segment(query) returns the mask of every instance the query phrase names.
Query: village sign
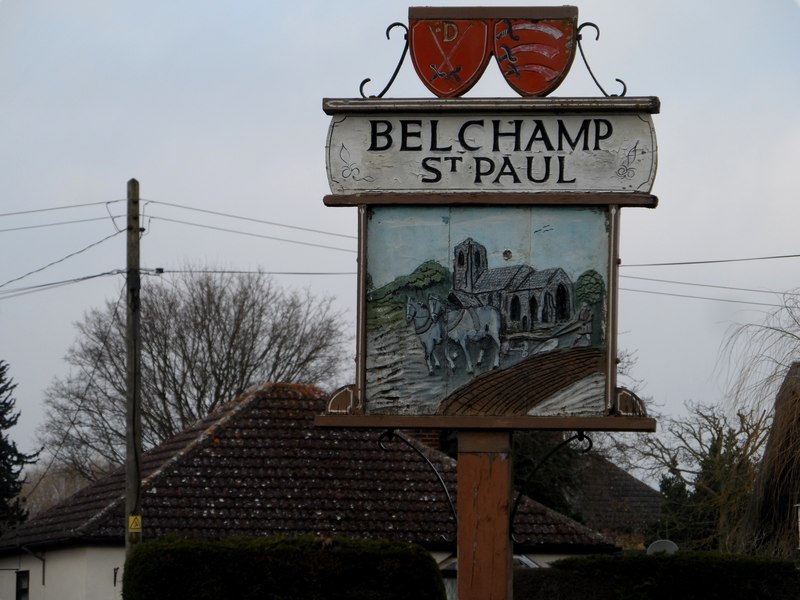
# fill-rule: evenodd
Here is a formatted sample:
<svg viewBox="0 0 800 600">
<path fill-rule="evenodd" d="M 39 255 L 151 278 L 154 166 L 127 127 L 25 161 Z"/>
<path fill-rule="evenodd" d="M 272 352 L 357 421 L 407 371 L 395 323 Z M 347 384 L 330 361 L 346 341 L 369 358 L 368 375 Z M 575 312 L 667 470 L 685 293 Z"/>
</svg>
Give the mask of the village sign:
<svg viewBox="0 0 800 600">
<path fill-rule="evenodd" d="M 660 111 L 655 97 L 543 98 L 565 78 L 578 44 L 577 8 L 560 7 L 511 9 L 409 8 L 408 46 L 417 74 L 437 99 L 324 99 L 322 108 L 332 117 L 326 143 L 326 163 L 331 194 L 324 198 L 328 206 L 359 206 L 359 291 L 356 386 L 348 388 L 346 413 L 383 416 L 520 418 L 547 417 L 602 418 L 619 409 L 616 382 L 616 305 L 620 207 L 657 205 L 651 193 L 657 166 L 657 144 L 651 115 Z M 509 84 L 522 98 L 458 98 L 477 81 L 493 56 Z"/>
<path fill-rule="evenodd" d="M 512 598 L 511 432 L 520 429 L 573 430 L 582 441 L 587 430 L 654 431 L 655 425 L 634 393 L 617 388 L 617 295 L 620 208 L 657 206 L 651 193 L 657 165 L 657 147 L 651 116 L 661 108 L 657 97 L 621 96 L 597 98 L 546 98 L 563 80 L 580 47 L 580 28 L 575 6 L 541 8 L 409 8 L 409 25 L 393 24 L 406 30 L 406 49 L 387 87 L 375 97 L 363 96 L 359 99 L 324 99 L 322 108 L 331 118 L 326 147 L 326 164 L 331 193 L 323 198 L 327 206 L 357 206 L 359 231 L 356 383 L 330 395 L 327 414 L 315 418 L 316 425 L 385 428 L 381 441 L 396 428 L 447 428 L 458 431 L 457 511 L 458 599 Z M 408 51 L 418 76 L 436 99 L 383 99 Z M 460 99 L 478 80 L 493 58 L 508 83 L 522 98 Z"/>
</svg>

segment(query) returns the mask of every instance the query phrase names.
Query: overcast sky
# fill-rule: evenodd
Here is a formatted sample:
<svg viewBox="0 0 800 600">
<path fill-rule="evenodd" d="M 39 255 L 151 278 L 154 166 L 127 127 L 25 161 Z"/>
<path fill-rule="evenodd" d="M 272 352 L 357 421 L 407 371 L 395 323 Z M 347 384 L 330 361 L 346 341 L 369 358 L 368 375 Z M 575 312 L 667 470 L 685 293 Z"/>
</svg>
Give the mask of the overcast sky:
<svg viewBox="0 0 800 600">
<path fill-rule="evenodd" d="M 12 435 L 26 451 L 34 447 L 34 429 L 42 421 L 41 396 L 53 377 L 67 373 L 63 358 L 84 311 L 119 296 L 124 282 L 120 274 L 23 295 L 24 288 L 124 269 L 125 236 L 115 235 L 125 203 L 97 204 L 125 198 L 127 179 L 138 178 L 146 203 L 141 265 L 179 270 L 188 263 L 230 269 L 333 274 L 275 276 L 281 284 L 333 295 L 354 319 L 356 240 L 267 225 L 258 220 L 355 236 L 356 209 L 323 207 L 322 198 L 328 191 L 323 153 L 329 119 L 321 110 L 322 97 L 356 97 L 362 78 L 372 77 L 366 93 L 377 93 L 391 73 L 402 49 L 402 34 L 387 41 L 383 31 L 394 21 L 406 22 L 408 2 L 208 0 L 0 0 L 0 182 L 0 357 L 9 363 L 22 416 Z M 676 414 L 685 400 L 722 401 L 725 381 L 715 375 L 719 348 L 731 323 L 757 321 L 769 307 L 739 302 L 776 303 L 776 294 L 799 286 L 800 259 L 643 267 L 632 265 L 799 254 L 800 204 L 797 191 L 800 81 L 800 6 L 796 0 L 619 1 L 591 0 L 579 4 L 579 22 L 596 22 L 602 34 L 597 42 L 588 29 L 584 46 L 595 74 L 609 93 L 620 93 L 615 77 L 626 81 L 629 96 L 660 96 L 663 110 L 654 116 L 660 162 L 653 192 L 661 200 L 658 209 L 624 209 L 621 232 L 620 346 L 638 354 L 634 375 L 643 381 L 642 395 L 651 396 L 664 412 Z M 579 57 L 555 96 L 600 96 Z M 430 96 L 407 61 L 388 97 Z M 512 96 L 492 63 L 469 96 Z M 17 215 L 7 213 L 77 205 L 91 206 Z M 692 286 L 685 283 L 755 289 L 770 293 Z M 224 212 L 254 220 L 236 220 L 200 211 Z M 30 227 L 65 221 L 83 222 L 49 227 Z M 12 281 L 63 258 L 43 271 Z M 291 239 L 313 245 L 294 244 L 269 238 Z M 681 283 L 666 283 L 629 278 L 633 276 Z M 500 5 L 531 4 L 503 0 Z M 437 5 L 474 3 L 437 1 Z M 663 294 L 717 298 L 708 300 Z"/>
</svg>

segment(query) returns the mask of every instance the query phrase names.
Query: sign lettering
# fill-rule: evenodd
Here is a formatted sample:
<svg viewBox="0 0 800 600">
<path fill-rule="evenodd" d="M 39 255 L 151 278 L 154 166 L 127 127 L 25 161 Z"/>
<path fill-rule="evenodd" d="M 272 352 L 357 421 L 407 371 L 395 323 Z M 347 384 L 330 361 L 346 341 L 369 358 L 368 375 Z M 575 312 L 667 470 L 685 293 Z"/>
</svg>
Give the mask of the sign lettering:
<svg viewBox="0 0 800 600">
<path fill-rule="evenodd" d="M 349 115 L 333 120 L 329 131 L 327 151 L 329 183 L 334 194 L 348 194 L 371 191 L 414 192 L 441 192 L 621 191 L 649 192 L 655 176 L 657 148 L 650 114 L 631 114 L 507 115 L 444 115 L 432 116 L 402 115 Z"/>
</svg>

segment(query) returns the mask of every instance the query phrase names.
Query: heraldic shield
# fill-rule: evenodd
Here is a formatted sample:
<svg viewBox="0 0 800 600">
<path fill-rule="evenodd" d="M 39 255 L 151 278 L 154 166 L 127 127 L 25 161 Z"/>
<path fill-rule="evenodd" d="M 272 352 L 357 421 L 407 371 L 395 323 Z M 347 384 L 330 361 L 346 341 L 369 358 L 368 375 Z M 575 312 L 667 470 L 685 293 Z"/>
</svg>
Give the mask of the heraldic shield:
<svg viewBox="0 0 800 600">
<path fill-rule="evenodd" d="M 445 98 L 460 96 L 470 89 L 479 79 L 488 64 L 490 56 L 490 23 L 477 19 L 456 19 L 422 18 L 414 19 L 410 17 L 409 30 L 409 48 L 413 64 L 418 75 L 423 82 L 436 96 Z"/>
<path fill-rule="evenodd" d="M 577 14 L 574 20 L 569 18 L 536 20 L 520 19 L 504 19 L 495 23 L 494 30 L 494 54 L 504 76 L 509 85 L 523 96 L 545 96 L 556 88 L 566 75 L 572 63 L 576 42 Z"/>
<path fill-rule="evenodd" d="M 556 89 L 568 72 L 574 58 L 577 41 L 577 7 L 571 6 L 554 7 L 517 7 L 493 8 L 471 7 L 453 8 L 409 7 L 409 47 L 414 68 L 426 87 L 439 97 L 448 98 L 463 95 L 479 80 L 493 53 L 506 80 L 513 89 L 522 96 L 544 96 Z"/>
</svg>

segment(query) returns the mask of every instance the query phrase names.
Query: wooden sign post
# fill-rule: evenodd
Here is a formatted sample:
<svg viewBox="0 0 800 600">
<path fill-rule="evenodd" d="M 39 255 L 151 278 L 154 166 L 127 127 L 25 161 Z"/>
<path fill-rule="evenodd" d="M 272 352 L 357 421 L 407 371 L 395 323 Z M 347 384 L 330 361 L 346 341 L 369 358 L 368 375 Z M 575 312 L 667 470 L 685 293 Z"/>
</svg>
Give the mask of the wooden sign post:
<svg viewBox="0 0 800 600">
<path fill-rule="evenodd" d="M 511 436 L 515 429 L 654 431 L 656 421 L 624 409 L 616 383 L 616 343 L 620 208 L 636 206 L 654 208 L 658 200 L 650 194 L 657 167 L 657 145 L 651 116 L 661 108 L 656 97 L 544 98 L 566 75 L 579 42 L 576 7 L 548 8 L 413 8 L 409 10 L 408 46 L 417 72 L 438 99 L 324 99 L 323 110 L 332 117 L 325 148 L 330 192 L 324 199 L 325 205 L 359 207 L 359 249 L 357 360 L 356 384 L 330 401 L 338 413 L 318 417 L 317 425 L 384 428 L 446 428 L 458 431 L 458 590 L 460 600 L 511 600 L 512 581 L 509 509 L 512 485 Z M 459 99 L 478 79 L 493 55 L 506 80 L 523 98 Z"/>
<path fill-rule="evenodd" d="M 457 567 L 459 600 L 510 600 L 512 596 L 512 551 L 509 516 L 512 484 L 511 431 L 459 431 L 458 436 L 458 460 L 457 465 L 458 487 Z"/>
</svg>

